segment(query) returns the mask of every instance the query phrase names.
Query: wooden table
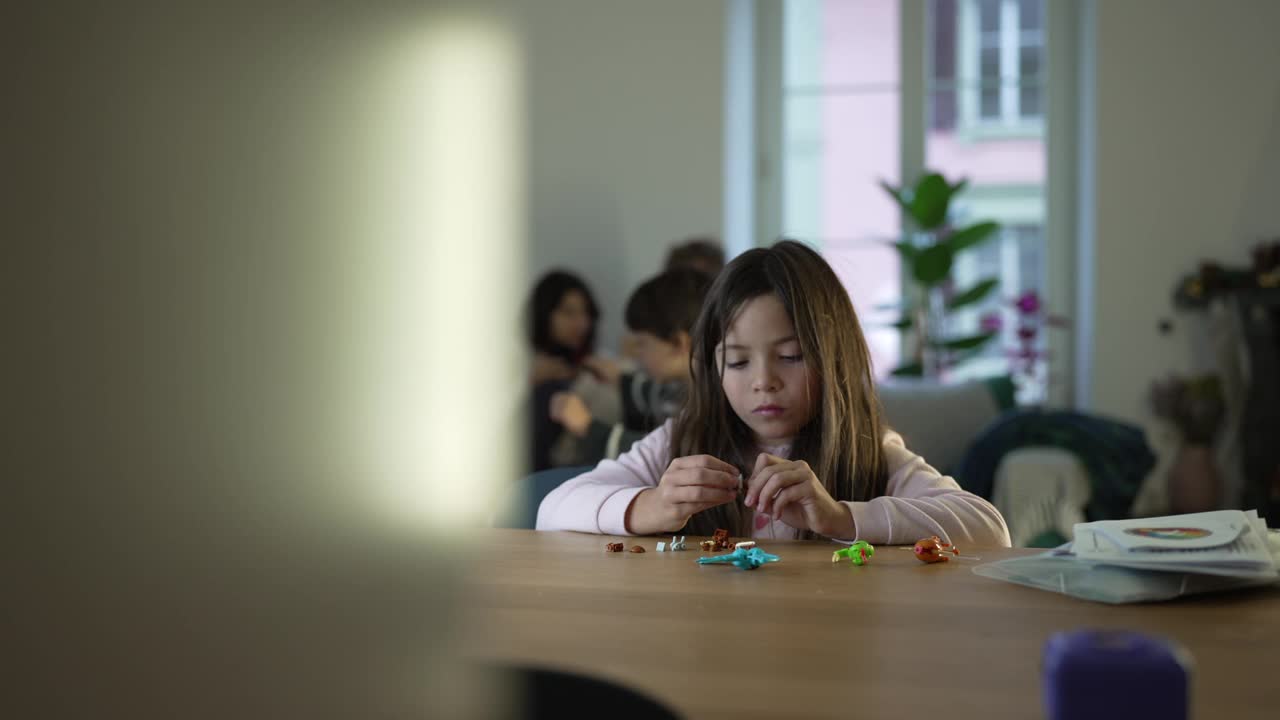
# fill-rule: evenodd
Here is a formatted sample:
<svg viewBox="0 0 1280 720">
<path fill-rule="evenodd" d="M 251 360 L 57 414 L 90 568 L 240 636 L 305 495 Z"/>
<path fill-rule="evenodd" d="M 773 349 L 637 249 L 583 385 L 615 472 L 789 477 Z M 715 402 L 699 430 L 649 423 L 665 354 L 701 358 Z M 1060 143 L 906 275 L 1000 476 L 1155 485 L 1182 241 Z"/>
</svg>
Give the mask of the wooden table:
<svg viewBox="0 0 1280 720">
<path fill-rule="evenodd" d="M 466 619 L 461 630 L 469 659 L 523 663 L 592 674 L 637 688 L 691 718 L 1019 718 L 1042 717 L 1040 667 L 1042 647 L 1052 632 L 1087 627 L 1133 629 L 1176 638 L 1195 658 L 1192 697 L 1194 718 L 1280 718 L 1280 590 L 1253 590 L 1151 605 L 1108 606 L 973 575 L 973 562 L 922 565 L 906 550 L 882 546 L 866 567 L 830 563 L 834 543 L 765 541 L 760 546 L 784 559 L 749 573 L 727 565 L 698 566 L 695 539 L 689 537 L 690 552 L 656 553 L 656 538 L 617 538 L 571 533 L 495 530 L 481 536 L 483 559 L 466 582 Z M 987 561 L 1033 552 L 1028 550 L 960 548 Z M 645 546 L 645 554 L 606 553 L 603 546 L 612 539 Z"/>
</svg>

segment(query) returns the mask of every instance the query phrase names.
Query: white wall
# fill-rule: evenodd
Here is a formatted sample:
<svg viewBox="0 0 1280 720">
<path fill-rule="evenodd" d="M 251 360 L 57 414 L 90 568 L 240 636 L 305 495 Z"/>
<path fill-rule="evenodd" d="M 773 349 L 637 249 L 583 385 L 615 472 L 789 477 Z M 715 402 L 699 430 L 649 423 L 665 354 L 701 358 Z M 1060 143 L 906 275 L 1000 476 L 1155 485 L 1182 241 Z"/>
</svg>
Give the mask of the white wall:
<svg viewBox="0 0 1280 720">
<path fill-rule="evenodd" d="M 1146 396 L 1150 381 L 1171 371 L 1195 370 L 1203 355 L 1197 316 L 1174 313 L 1170 299 L 1175 282 L 1206 257 L 1237 266 L 1248 263 L 1247 248 L 1263 237 L 1280 235 L 1280 47 L 1275 32 L 1280 26 L 1280 3 L 1263 0 L 1237 0 L 1211 3 L 1198 0 L 1109 0 L 1097 3 L 1096 152 L 1096 283 L 1091 410 L 1133 420 L 1147 418 Z M 1166 316 L 1175 319 L 1175 332 L 1160 336 L 1156 324 Z"/>
<path fill-rule="evenodd" d="M 669 245 L 690 234 L 719 234 L 722 222 L 722 169 L 725 9 L 720 1 L 688 2 L 680 0 L 540 0 L 528 10 L 525 29 L 530 58 L 527 93 L 530 117 L 530 215 L 529 287 L 548 269 L 562 265 L 583 273 L 603 308 L 600 348 L 615 351 L 623 327 L 622 314 L 627 297 L 635 286 L 660 270 Z"/>
</svg>

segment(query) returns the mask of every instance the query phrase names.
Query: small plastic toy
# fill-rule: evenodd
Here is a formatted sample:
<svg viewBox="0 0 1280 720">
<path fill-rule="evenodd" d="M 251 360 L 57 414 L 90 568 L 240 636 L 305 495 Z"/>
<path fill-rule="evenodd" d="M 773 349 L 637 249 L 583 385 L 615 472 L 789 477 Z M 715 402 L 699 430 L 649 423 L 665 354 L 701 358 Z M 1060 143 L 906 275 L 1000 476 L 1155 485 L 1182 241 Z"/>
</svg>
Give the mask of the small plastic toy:
<svg viewBox="0 0 1280 720">
<path fill-rule="evenodd" d="M 705 540 L 700 543 L 701 550 L 705 552 L 711 552 L 716 550 L 716 544 L 714 540 Z"/>
<path fill-rule="evenodd" d="M 670 552 L 681 551 L 686 550 L 685 536 L 681 536 L 677 542 L 676 536 L 672 536 L 670 543 L 660 542 L 657 545 L 657 552 L 663 552 L 665 551 Z"/>
<path fill-rule="evenodd" d="M 950 559 L 947 555 L 959 557 L 960 551 L 949 543 L 942 541 L 937 535 L 929 538 L 925 538 L 916 542 L 913 548 L 913 552 L 918 559 L 927 564 L 946 562 Z"/>
<path fill-rule="evenodd" d="M 606 546 L 606 552 L 622 552 L 624 548 L 623 543 L 608 543 Z"/>
<path fill-rule="evenodd" d="M 712 537 L 715 550 L 728 550 L 732 549 L 733 545 L 729 536 L 729 531 L 722 529 L 716 529 Z"/>
<path fill-rule="evenodd" d="M 859 566 L 863 565 L 875 554 L 875 548 L 865 541 L 858 541 L 845 548 L 834 551 L 832 557 L 832 563 L 836 563 L 842 558 L 848 558 L 852 564 Z"/>
<path fill-rule="evenodd" d="M 756 547 L 756 543 L 753 541 L 742 541 L 744 542 L 739 542 L 734 545 L 734 549 L 750 549 Z"/>
<path fill-rule="evenodd" d="M 634 553 L 642 553 L 646 552 L 644 548 L 638 545 L 635 545 L 630 548 L 629 552 Z"/>
<path fill-rule="evenodd" d="M 743 570 L 752 570 L 768 563 L 779 562 L 781 558 L 775 555 L 770 554 L 757 547 L 748 549 L 736 549 L 731 553 L 715 556 L 697 558 L 696 563 L 701 564 L 732 564 Z"/>
</svg>

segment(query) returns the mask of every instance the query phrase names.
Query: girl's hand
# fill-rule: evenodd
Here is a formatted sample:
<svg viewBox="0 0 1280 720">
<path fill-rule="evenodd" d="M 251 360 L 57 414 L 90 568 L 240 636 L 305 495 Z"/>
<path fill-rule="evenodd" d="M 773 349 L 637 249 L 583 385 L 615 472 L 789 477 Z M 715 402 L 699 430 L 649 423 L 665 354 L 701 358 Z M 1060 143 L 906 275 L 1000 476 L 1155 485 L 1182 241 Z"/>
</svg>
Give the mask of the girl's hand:
<svg viewBox="0 0 1280 720">
<path fill-rule="evenodd" d="M 744 503 L 758 512 L 782 519 L 787 525 L 799 529 L 807 529 L 827 537 L 850 539 L 854 537 L 855 531 L 849 509 L 831 497 L 805 461 L 791 461 L 761 452 L 751 476 L 747 483 L 747 493 Z"/>
<path fill-rule="evenodd" d="M 732 502 L 736 499 L 740 473 L 735 466 L 708 455 L 679 457 L 673 460 L 655 488 L 648 489 L 638 494 L 628 509 L 625 524 L 630 532 L 640 535 L 676 531 L 683 527 L 692 515 L 707 509 Z"/>
</svg>

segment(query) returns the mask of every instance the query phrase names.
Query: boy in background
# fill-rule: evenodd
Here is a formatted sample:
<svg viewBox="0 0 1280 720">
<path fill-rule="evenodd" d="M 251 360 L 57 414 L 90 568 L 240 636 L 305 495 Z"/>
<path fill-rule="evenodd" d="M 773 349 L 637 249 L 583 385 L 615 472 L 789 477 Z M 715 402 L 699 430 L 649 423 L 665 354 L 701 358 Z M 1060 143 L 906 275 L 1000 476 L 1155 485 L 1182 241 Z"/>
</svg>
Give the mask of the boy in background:
<svg viewBox="0 0 1280 720">
<path fill-rule="evenodd" d="M 688 269 L 667 270 L 634 290 L 626 306 L 625 321 L 631 334 L 631 347 L 643 373 L 622 373 L 604 380 L 616 383 L 622 406 L 622 421 L 612 425 L 595 420 L 580 396 L 567 392 L 554 394 L 550 401 L 550 416 L 567 430 L 568 439 L 556 452 L 555 465 L 585 465 L 616 457 L 630 448 L 633 442 L 647 434 L 677 413 L 683 403 L 690 378 L 691 333 L 712 280 L 707 273 Z"/>
</svg>

